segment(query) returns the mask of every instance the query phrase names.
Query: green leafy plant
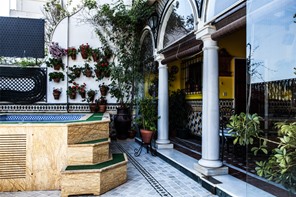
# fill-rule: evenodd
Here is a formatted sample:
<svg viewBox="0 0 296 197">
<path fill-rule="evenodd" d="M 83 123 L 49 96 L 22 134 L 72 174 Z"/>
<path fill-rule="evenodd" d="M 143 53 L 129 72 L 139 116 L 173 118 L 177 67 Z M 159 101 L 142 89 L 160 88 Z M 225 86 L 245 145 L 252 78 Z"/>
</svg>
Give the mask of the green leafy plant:
<svg viewBox="0 0 296 197">
<path fill-rule="evenodd" d="M 50 73 L 49 74 L 49 80 L 52 81 L 52 79 L 62 79 L 64 82 L 64 74 L 61 72 L 52 72 Z"/>
<path fill-rule="evenodd" d="M 89 63 L 86 62 L 82 68 L 82 72 L 85 76 L 94 77 L 92 74 L 93 68 L 94 67 L 91 67 Z M 90 71 L 90 75 L 88 74 Z"/>
<path fill-rule="evenodd" d="M 229 133 L 235 138 L 233 142 L 234 144 L 239 143 L 239 144 L 244 146 L 249 144 L 253 144 L 254 140 L 254 138 L 259 138 L 259 133 L 263 132 L 260 129 L 260 121 L 262 118 L 256 114 L 246 114 L 242 112 L 238 115 L 236 114 L 230 117 L 230 121 L 227 125 L 228 128 L 230 128 Z"/>
<path fill-rule="evenodd" d="M 60 65 L 63 70 L 64 70 L 64 64 L 62 60 L 63 59 L 55 58 L 50 58 L 45 62 L 47 66 L 48 67 L 52 67 L 52 68 L 57 65 Z"/>
<path fill-rule="evenodd" d="M 78 84 L 75 82 L 74 81 L 72 86 L 68 86 L 67 91 L 67 95 L 72 95 L 73 93 L 77 93 L 79 88 L 79 84 Z"/>
<path fill-rule="evenodd" d="M 172 93 L 169 98 L 169 113 L 170 121 L 169 123 L 170 131 L 174 131 L 173 130 L 177 131 L 177 134 L 181 132 L 187 132 L 186 126 L 188 122 L 188 118 L 192 110 L 190 105 L 186 102 L 186 94 L 184 90 L 179 89 L 177 90 L 172 92 Z"/>
<path fill-rule="evenodd" d="M 278 130 L 278 132 L 280 143 L 278 143 L 278 147 L 272 150 L 272 153 L 267 161 L 260 161 L 256 162 L 257 165 L 256 170 L 258 175 L 281 184 L 286 188 L 293 193 L 296 193 L 296 122 L 291 123 L 276 123 L 276 127 Z M 265 142 L 266 144 L 266 139 Z"/>
<path fill-rule="evenodd" d="M 141 68 L 142 67 L 139 47 L 140 45 L 140 38 L 142 30 L 148 19 L 154 11 L 154 6 L 149 6 L 145 0 L 135 0 L 132 6 L 126 6 L 122 0 L 118 0 L 115 4 L 104 4 L 99 6 L 95 5 L 93 1 L 87 0 L 84 5 L 90 9 L 98 7 L 96 15 L 88 18 L 89 22 L 95 25 L 97 33 L 103 46 L 104 55 L 108 58 L 113 54 L 118 61 L 117 65 L 112 65 L 111 72 L 111 77 L 110 92 L 111 96 L 117 98 L 117 102 L 120 102 L 121 107 L 125 107 L 129 104 L 133 104 L 135 94 L 137 94 L 138 88 L 137 84 L 143 80 Z"/>
<path fill-rule="evenodd" d="M 68 78 L 70 83 L 72 83 L 76 78 L 80 77 L 82 70 L 82 68 L 77 66 L 78 65 L 73 65 L 72 67 L 68 67 L 68 71 L 72 71 L 70 72 L 68 72 Z"/>
<path fill-rule="evenodd" d="M 87 102 L 91 102 L 91 104 L 94 100 L 94 98 L 97 93 L 95 90 L 90 89 L 90 90 L 87 91 Z"/>
<path fill-rule="evenodd" d="M 157 100 L 152 98 L 142 98 L 139 102 L 139 114 L 140 114 L 136 119 L 136 121 L 140 127 L 141 127 L 148 130 L 155 131 L 157 130 L 157 121 L 160 117 L 158 116 L 157 109 Z"/>
</svg>

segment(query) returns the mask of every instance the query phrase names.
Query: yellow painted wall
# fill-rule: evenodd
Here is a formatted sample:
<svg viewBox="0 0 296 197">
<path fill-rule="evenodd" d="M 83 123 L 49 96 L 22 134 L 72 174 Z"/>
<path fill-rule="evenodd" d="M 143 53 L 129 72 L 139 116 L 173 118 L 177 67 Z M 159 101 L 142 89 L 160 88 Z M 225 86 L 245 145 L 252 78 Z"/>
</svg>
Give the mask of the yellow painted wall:
<svg viewBox="0 0 296 197">
<path fill-rule="evenodd" d="M 224 37 L 220 40 L 218 42 L 218 46 L 220 49 L 225 48 L 229 54 L 233 57 L 231 61 L 231 71 L 232 75 L 230 76 L 219 76 L 219 98 L 222 99 L 234 99 L 234 59 L 237 58 L 245 58 L 246 56 L 246 34 L 245 29 L 242 29 L 230 35 Z M 185 83 L 183 79 L 184 72 L 181 68 L 181 62 L 182 61 L 178 60 L 168 64 L 168 67 L 169 71 L 172 66 L 178 66 L 179 70 L 179 72 L 174 76 L 176 77 L 174 81 L 170 82 L 169 91 L 170 95 L 172 91 L 185 88 Z M 185 98 L 189 100 L 194 99 L 200 99 L 202 98 L 202 94 L 188 94 Z M 146 88 L 147 86 L 147 82 L 145 86 Z"/>
</svg>

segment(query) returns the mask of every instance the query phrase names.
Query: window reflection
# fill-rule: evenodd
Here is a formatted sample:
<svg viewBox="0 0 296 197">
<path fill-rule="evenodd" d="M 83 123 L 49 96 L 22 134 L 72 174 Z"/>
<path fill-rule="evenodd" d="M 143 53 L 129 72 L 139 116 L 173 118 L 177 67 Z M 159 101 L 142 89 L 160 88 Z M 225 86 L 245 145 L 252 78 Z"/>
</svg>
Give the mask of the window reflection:
<svg viewBox="0 0 296 197">
<path fill-rule="evenodd" d="M 191 9 L 188 9 L 192 7 L 191 6 L 187 0 L 182 0 L 184 1 L 175 1 L 170 8 L 171 9 L 167 13 L 171 13 L 166 27 L 164 39 L 164 48 L 178 39 L 186 35 L 194 29 L 194 22 L 193 13 Z"/>
</svg>

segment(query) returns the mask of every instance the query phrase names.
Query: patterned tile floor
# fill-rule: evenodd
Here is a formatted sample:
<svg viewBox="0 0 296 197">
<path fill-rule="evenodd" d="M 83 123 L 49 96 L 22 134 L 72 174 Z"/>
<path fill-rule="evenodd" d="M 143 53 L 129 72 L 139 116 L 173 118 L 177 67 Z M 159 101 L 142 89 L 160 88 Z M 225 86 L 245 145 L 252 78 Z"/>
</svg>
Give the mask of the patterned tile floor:
<svg viewBox="0 0 296 197">
<path fill-rule="evenodd" d="M 141 155 L 138 157 L 134 157 L 134 149 L 139 147 L 140 145 L 133 140 L 114 141 L 111 144 L 111 148 L 112 152 L 126 152 L 129 160 L 128 165 L 128 179 L 126 183 L 100 196 L 105 197 L 113 196 L 122 197 L 154 197 L 158 196 L 179 197 L 206 197 L 215 196 L 205 189 L 199 184 L 158 157 L 155 157 L 143 150 Z M 0 192 L 1 197 L 56 197 L 60 196 L 60 191 L 35 191 L 31 192 Z"/>
</svg>

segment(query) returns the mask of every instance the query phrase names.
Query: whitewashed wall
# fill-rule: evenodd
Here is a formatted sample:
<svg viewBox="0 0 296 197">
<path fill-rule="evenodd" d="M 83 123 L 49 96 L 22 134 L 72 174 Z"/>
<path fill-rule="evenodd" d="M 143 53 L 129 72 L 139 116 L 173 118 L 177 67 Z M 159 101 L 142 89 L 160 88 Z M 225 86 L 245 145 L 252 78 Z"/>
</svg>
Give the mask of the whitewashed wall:
<svg viewBox="0 0 296 197">
<path fill-rule="evenodd" d="M 66 49 L 69 47 L 74 47 L 78 49 L 81 44 L 85 44 L 87 43 L 93 48 L 101 47 L 102 45 L 99 39 L 94 30 L 93 26 L 84 22 L 81 22 L 81 15 L 78 11 L 78 13 L 69 18 L 65 18 L 57 27 L 54 32 L 52 42 L 58 42 L 60 46 Z M 66 57 L 63 58 L 63 62 L 65 65 L 65 70 L 63 71 L 65 75 L 65 80 L 58 83 L 52 81 L 48 81 L 48 88 L 47 93 L 48 103 L 63 103 L 67 102 L 67 96 L 66 92 L 68 85 L 72 85 L 72 83 L 68 83 L 67 72 L 67 67 L 71 67 L 75 65 L 82 67 L 86 61 L 81 56 L 79 52 L 76 60 Z M 98 99 L 101 96 L 99 90 L 99 84 L 105 83 L 106 84 L 110 84 L 109 78 L 103 78 L 102 80 L 96 81 L 97 77 L 91 78 L 87 77 L 81 74 L 81 76 L 73 81 L 79 84 L 86 83 L 86 88 L 87 90 L 91 89 L 99 91 L 94 99 Z M 62 88 L 62 92 L 61 96 L 59 100 L 54 100 L 52 93 L 53 88 Z M 68 100 L 69 103 L 85 103 L 86 101 L 83 102 L 79 94 L 78 93 L 75 100 L 69 99 Z M 117 99 L 113 98 L 112 99 L 110 94 L 106 96 L 108 103 L 115 103 Z M 96 62 L 90 61 L 88 62 L 93 68 L 95 63 Z M 53 71 L 53 68 L 48 68 L 48 73 Z"/>
</svg>

